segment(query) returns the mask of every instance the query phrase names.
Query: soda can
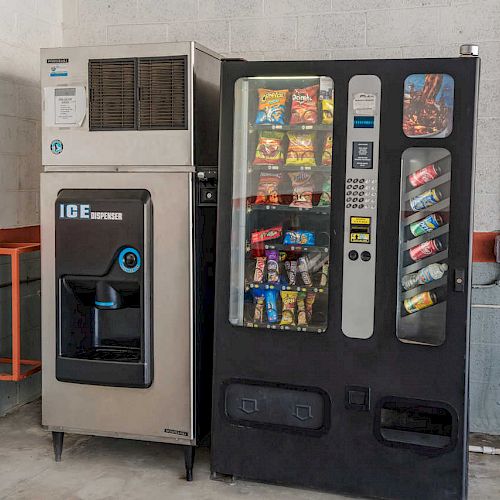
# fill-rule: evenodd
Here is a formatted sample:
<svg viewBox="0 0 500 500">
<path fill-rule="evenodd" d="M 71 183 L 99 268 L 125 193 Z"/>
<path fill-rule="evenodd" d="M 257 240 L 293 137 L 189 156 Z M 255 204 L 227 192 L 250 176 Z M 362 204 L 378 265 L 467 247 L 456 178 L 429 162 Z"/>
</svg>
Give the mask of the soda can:
<svg viewBox="0 0 500 500">
<path fill-rule="evenodd" d="M 415 262 L 419 261 L 425 258 L 433 255 L 437 253 L 442 250 L 443 244 L 437 239 L 431 239 L 420 244 L 410 249 L 409 252 L 410 258 Z"/>
<path fill-rule="evenodd" d="M 417 237 L 430 232 L 441 226 L 443 222 L 442 217 L 437 213 L 432 214 L 421 220 L 410 224 L 409 229 L 413 236 Z"/>
<path fill-rule="evenodd" d="M 405 310 L 410 314 L 414 313 L 429 307 L 437 303 L 437 295 L 433 292 L 422 292 L 408 299 L 405 299 L 403 303 Z"/>
<path fill-rule="evenodd" d="M 439 190 L 435 189 L 431 189 L 426 191 L 421 194 L 410 199 L 410 205 L 413 211 L 419 211 L 426 208 L 431 206 L 439 202 L 442 198 L 442 194 Z"/>
<path fill-rule="evenodd" d="M 414 172 L 408 176 L 408 180 L 411 185 L 416 188 L 425 184 L 436 178 L 441 174 L 441 170 L 438 166 L 433 164 L 430 164 L 425 167 Z"/>
</svg>

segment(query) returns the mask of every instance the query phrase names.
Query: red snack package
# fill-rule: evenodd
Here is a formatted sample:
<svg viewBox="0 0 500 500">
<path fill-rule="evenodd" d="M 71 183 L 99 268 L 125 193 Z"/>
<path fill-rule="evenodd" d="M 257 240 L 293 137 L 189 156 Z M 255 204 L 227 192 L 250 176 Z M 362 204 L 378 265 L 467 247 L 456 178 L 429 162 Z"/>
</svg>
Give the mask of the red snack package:
<svg viewBox="0 0 500 500">
<path fill-rule="evenodd" d="M 260 172 L 259 183 L 257 190 L 257 194 L 255 204 L 279 204 L 279 196 L 277 187 L 281 179 L 281 173 L 265 172 Z"/>
<path fill-rule="evenodd" d="M 310 173 L 304 172 L 296 172 L 288 174 L 291 180 L 292 186 L 293 200 L 290 206 L 295 207 L 312 208 L 313 186 Z"/>
<path fill-rule="evenodd" d="M 276 239 L 282 237 L 282 226 L 276 226 L 271 228 L 258 231 L 253 231 L 251 234 L 251 244 L 256 244 L 262 242 Z"/>
<path fill-rule="evenodd" d="M 314 85 L 312 86 L 293 90 L 292 94 L 291 115 L 290 124 L 316 124 L 318 117 L 318 97 L 319 85 Z"/>
</svg>

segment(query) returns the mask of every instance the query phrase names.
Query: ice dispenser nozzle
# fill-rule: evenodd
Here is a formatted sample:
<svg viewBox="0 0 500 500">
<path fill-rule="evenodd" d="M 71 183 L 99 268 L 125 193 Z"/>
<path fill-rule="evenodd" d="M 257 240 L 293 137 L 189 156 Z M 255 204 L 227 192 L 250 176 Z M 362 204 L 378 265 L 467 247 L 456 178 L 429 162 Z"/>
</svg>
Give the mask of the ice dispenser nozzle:
<svg viewBox="0 0 500 500">
<path fill-rule="evenodd" d="M 100 309 L 118 309 L 122 307 L 122 301 L 120 293 L 115 289 L 112 285 L 105 281 L 99 281 L 96 283 L 95 294 L 95 306 Z"/>
</svg>

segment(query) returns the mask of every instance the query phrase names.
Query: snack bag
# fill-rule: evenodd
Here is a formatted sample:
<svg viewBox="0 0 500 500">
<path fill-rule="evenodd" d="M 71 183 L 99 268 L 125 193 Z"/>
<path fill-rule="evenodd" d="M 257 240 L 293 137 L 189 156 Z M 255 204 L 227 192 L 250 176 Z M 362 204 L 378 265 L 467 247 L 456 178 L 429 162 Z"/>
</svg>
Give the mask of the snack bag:
<svg viewBox="0 0 500 500">
<path fill-rule="evenodd" d="M 306 315 L 306 320 L 308 324 L 311 322 L 313 310 L 313 305 L 315 300 L 316 294 L 315 292 L 307 292 L 305 303 Z"/>
<path fill-rule="evenodd" d="M 284 239 L 283 244 L 288 245 L 295 245 L 295 244 L 307 246 L 310 245 L 315 245 L 315 236 L 313 232 L 304 230 L 290 230 L 285 232 L 285 236 Z"/>
<path fill-rule="evenodd" d="M 284 133 L 276 131 L 262 131 L 259 136 L 255 157 L 253 163 L 255 165 L 279 165 L 283 163 L 284 156 L 283 153 L 282 144 Z"/>
<path fill-rule="evenodd" d="M 285 267 L 287 274 L 288 278 L 288 282 L 290 286 L 295 286 L 296 284 L 297 265 L 297 261 L 293 260 L 289 260 L 285 261 Z"/>
<path fill-rule="evenodd" d="M 319 84 L 304 88 L 294 89 L 292 93 L 291 116 L 290 123 L 291 125 L 300 124 L 316 124 L 318 117 L 318 108 L 317 110 Z"/>
<path fill-rule="evenodd" d="M 328 134 L 325 139 L 325 140 L 322 153 L 322 163 L 320 163 L 324 166 L 331 166 L 332 164 L 333 142 L 333 136 L 332 134 Z"/>
<path fill-rule="evenodd" d="M 251 232 L 251 244 L 253 245 L 267 241 L 273 240 L 282 237 L 282 226 L 277 226 L 270 228 Z"/>
<path fill-rule="evenodd" d="M 288 174 L 291 180 L 292 186 L 293 201 L 289 205 L 293 207 L 312 208 L 313 186 L 310 173 L 304 172 L 296 172 Z"/>
<path fill-rule="evenodd" d="M 281 173 L 275 172 L 261 172 L 260 174 L 259 181 L 255 203 L 258 204 L 271 204 L 275 205 L 279 204 L 278 185 L 281 179 Z"/>
<path fill-rule="evenodd" d="M 320 199 L 318 203 L 318 206 L 330 206 L 331 204 L 331 178 L 332 177 L 328 176 L 327 177 L 323 183 L 322 188 L 322 193 L 320 197 Z"/>
<path fill-rule="evenodd" d="M 255 306 L 254 313 L 253 321 L 259 323 L 264 322 L 264 312 L 265 300 L 264 291 L 259 289 L 253 289 L 253 298 Z"/>
<path fill-rule="evenodd" d="M 295 325 L 295 307 L 296 305 L 298 292 L 294 291 L 281 291 L 282 307 L 282 318 L 280 324 L 283 325 Z"/>
<path fill-rule="evenodd" d="M 266 303 L 267 321 L 270 323 L 275 323 L 278 321 L 277 300 L 278 290 L 274 289 L 265 289 L 264 294 Z"/>
<path fill-rule="evenodd" d="M 315 166 L 316 162 L 315 160 L 314 147 L 315 133 L 292 132 L 288 132 L 289 143 L 286 161 L 286 165 L 303 166 Z"/>
<path fill-rule="evenodd" d="M 322 265 L 321 273 L 320 284 L 321 287 L 326 287 L 328 283 L 328 274 L 329 264 L 330 263 L 326 262 Z"/>
<path fill-rule="evenodd" d="M 256 124 L 279 124 L 284 125 L 284 118 L 285 108 L 288 96 L 289 89 L 276 90 L 260 88 L 258 91 L 258 111 L 256 119 Z"/>
<path fill-rule="evenodd" d="M 267 283 L 279 283 L 280 279 L 279 272 L 279 254 L 277 250 L 266 250 L 267 266 Z"/>
<path fill-rule="evenodd" d="M 306 306 L 305 304 L 306 296 L 306 292 L 299 292 L 297 298 L 297 325 L 300 326 L 307 326 Z"/>
<path fill-rule="evenodd" d="M 264 274 L 265 268 L 266 257 L 256 257 L 256 264 L 254 274 L 254 282 L 258 283 L 262 283 L 264 278 Z"/>
<path fill-rule="evenodd" d="M 312 286 L 312 280 L 309 271 L 309 266 L 308 259 L 305 257 L 300 257 L 298 260 L 298 269 L 301 274 L 302 280 L 305 286 Z"/>
<path fill-rule="evenodd" d="M 324 97 L 321 101 L 322 119 L 322 123 L 329 125 L 333 124 L 333 115 L 334 109 L 333 96 L 332 92 L 328 97 Z"/>
</svg>

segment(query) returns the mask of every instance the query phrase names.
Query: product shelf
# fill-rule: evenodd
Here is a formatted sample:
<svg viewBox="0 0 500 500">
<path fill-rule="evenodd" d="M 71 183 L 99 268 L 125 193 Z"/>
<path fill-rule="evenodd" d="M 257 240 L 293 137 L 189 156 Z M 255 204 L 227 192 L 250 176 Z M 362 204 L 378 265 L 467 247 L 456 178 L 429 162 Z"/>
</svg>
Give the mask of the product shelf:
<svg viewBox="0 0 500 500">
<path fill-rule="evenodd" d="M 423 259 L 419 261 L 402 268 L 401 272 L 401 276 L 415 272 L 433 263 L 445 261 L 448 257 L 448 249 L 437 253 L 433 255 Z"/>
<path fill-rule="evenodd" d="M 248 288 L 268 290 L 266 289 L 273 289 L 287 291 L 309 292 L 322 293 L 328 293 L 328 287 L 304 286 L 292 286 L 285 284 L 276 284 L 264 283 L 250 282 L 246 284 Z"/>
<path fill-rule="evenodd" d="M 406 192 L 403 198 L 404 201 L 408 201 L 412 198 L 419 195 L 428 190 L 432 189 L 441 185 L 451 180 L 451 173 L 449 172 L 442 175 L 423 185 Z"/>
<path fill-rule="evenodd" d="M 404 251 L 408 250 L 426 241 L 437 238 L 448 233 L 449 231 L 449 226 L 450 225 L 446 224 L 430 232 L 426 233 L 422 235 L 406 241 L 401 245 L 401 250 Z"/>
<path fill-rule="evenodd" d="M 330 215 L 330 205 L 326 206 L 313 206 L 312 208 L 298 207 L 292 207 L 288 205 L 272 205 L 256 204 L 252 204 L 247 206 L 247 212 L 249 213 L 257 211 L 279 211 L 297 213 L 305 213 L 319 215 Z"/>
<path fill-rule="evenodd" d="M 302 252 L 307 253 L 316 252 L 329 253 L 329 246 L 296 245 L 280 244 L 270 244 L 262 243 L 264 249 L 294 252 Z M 247 243 L 247 253 L 252 251 L 252 249 L 261 248 L 261 244 L 253 244 Z"/>
<path fill-rule="evenodd" d="M 266 322 L 245 322 L 245 326 L 249 328 L 259 328 L 268 329 L 286 332 L 293 332 L 316 333 L 322 333 L 327 329 L 323 326 L 319 326 L 309 325 L 302 327 L 294 325 L 280 325 L 279 322 L 271 324 Z"/>
<path fill-rule="evenodd" d="M 447 285 L 447 281 L 448 277 L 447 273 L 445 273 L 442 278 L 439 279 L 414 288 L 407 291 L 403 291 L 401 294 L 401 301 L 412 297 L 420 293 L 433 290 Z"/>
<path fill-rule="evenodd" d="M 314 172 L 323 173 L 331 173 L 332 167 L 331 165 L 326 166 L 324 165 L 305 166 L 289 165 L 257 165 L 249 164 L 248 167 L 248 173 L 257 172 L 269 171 L 274 172 L 301 172 L 316 173 Z"/>
<path fill-rule="evenodd" d="M 449 208 L 450 200 L 449 198 L 445 198 L 437 204 L 430 206 L 422 210 L 415 212 L 413 212 L 405 217 L 403 217 L 403 224 L 408 225 L 424 218 L 427 216 L 437 212 L 443 211 Z"/>
<path fill-rule="evenodd" d="M 284 125 L 278 124 L 261 124 L 249 123 L 248 128 L 249 132 L 270 130 L 283 131 L 318 131 L 333 132 L 333 124 L 299 124 L 295 125 L 285 124 Z"/>
</svg>

